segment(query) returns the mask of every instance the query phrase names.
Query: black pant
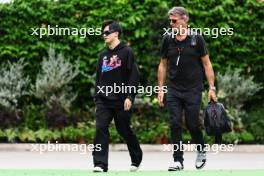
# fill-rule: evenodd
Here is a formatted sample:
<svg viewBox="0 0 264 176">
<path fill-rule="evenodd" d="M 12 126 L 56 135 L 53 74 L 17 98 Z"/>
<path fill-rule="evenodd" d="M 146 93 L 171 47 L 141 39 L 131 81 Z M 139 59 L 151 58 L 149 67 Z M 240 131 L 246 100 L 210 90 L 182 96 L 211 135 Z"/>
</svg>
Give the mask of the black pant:
<svg viewBox="0 0 264 176">
<path fill-rule="evenodd" d="M 99 144 L 101 144 L 101 151 L 93 151 L 93 158 L 94 164 L 95 166 L 99 166 L 106 170 L 108 169 L 108 163 L 109 141 L 109 130 L 108 132 L 109 125 L 113 118 L 114 118 L 116 128 L 118 132 L 124 139 L 126 141 L 129 152 L 131 159 L 132 164 L 138 166 L 139 166 L 142 160 L 142 151 L 141 149 L 138 141 L 130 126 L 130 122 L 131 112 L 129 111 L 124 111 L 124 109 L 120 107 L 121 108 L 115 107 L 110 107 L 100 104 L 96 106 L 96 135 L 94 141 L 94 145 Z"/>
<path fill-rule="evenodd" d="M 167 101 L 169 111 L 170 115 L 171 139 L 172 144 L 174 144 L 179 146 L 182 142 L 182 115 L 183 109 L 185 114 L 186 126 L 190 132 L 193 142 L 197 144 L 200 144 L 201 147 L 197 146 L 197 149 L 201 151 L 203 149 L 204 145 L 204 141 L 202 132 L 200 128 L 199 118 L 199 114 L 201 102 L 202 92 L 197 90 L 187 91 L 179 91 L 172 88 L 168 88 Z M 179 150 L 181 148 L 174 146 L 174 151 L 173 155 L 174 161 L 178 161 L 183 162 L 183 151 Z"/>
</svg>

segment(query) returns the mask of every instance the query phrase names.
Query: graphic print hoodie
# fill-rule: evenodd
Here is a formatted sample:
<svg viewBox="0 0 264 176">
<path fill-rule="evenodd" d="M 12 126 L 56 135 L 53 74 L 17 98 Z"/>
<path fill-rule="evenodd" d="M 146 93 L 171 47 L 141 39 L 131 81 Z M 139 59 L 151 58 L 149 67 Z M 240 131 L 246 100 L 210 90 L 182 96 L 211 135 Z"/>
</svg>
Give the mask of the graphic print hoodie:
<svg viewBox="0 0 264 176">
<path fill-rule="evenodd" d="M 114 106 L 118 105 L 123 106 L 124 101 L 126 98 L 130 98 L 133 101 L 137 92 L 131 91 L 122 91 L 122 87 L 133 87 L 137 88 L 139 84 L 139 72 L 137 66 L 132 49 L 122 42 L 113 49 L 107 49 L 100 53 L 96 73 L 96 88 L 95 101 L 98 105 L 98 103 L 110 104 Z M 114 93 L 114 87 L 120 87 L 117 89 Z M 112 88 L 113 92 L 109 92 L 111 86 Z M 121 89 L 121 92 L 119 94 L 118 89 Z"/>
</svg>

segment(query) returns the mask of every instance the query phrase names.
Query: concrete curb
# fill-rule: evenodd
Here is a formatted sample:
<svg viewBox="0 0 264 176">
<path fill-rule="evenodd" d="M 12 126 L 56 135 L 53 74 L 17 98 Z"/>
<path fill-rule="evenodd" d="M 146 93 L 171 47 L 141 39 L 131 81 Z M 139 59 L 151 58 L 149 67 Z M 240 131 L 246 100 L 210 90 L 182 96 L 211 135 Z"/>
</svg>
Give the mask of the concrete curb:
<svg viewBox="0 0 264 176">
<path fill-rule="evenodd" d="M 18 144 L 2 143 L 4 144 L 0 144 L 0 152 L 13 152 L 32 151 L 33 147 L 33 145 L 39 145 L 34 143 L 30 144 L 31 143 L 23 144 Z M 264 152 L 264 145 L 235 145 L 234 144 L 233 149 L 231 152 L 244 152 L 248 153 L 255 152 Z M 169 149 L 166 147 L 170 147 L 171 150 L 172 148 L 173 147 L 166 144 L 165 145 L 159 144 L 141 144 L 141 147 L 144 152 L 168 152 L 172 152 L 165 149 Z M 127 151 L 127 147 L 126 144 L 111 144 L 109 148 L 111 152 L 112 151 Z M 223 152 L 229 152 L 231 151 L 220 151 Z M 76 147 L 76 144 L 72 144 L 75 145 Z M 77 144 L 80 145 L 82 144 Z"/>
</svg>

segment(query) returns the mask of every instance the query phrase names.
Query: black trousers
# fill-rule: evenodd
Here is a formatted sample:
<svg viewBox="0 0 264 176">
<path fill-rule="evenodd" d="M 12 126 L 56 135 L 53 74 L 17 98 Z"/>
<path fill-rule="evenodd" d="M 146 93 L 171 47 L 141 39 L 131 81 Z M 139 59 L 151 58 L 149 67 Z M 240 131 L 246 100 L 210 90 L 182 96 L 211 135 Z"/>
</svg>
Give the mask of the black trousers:
<svg viewBox="0 0 264 176">
<path fill-rule="evenodd" d="M 116 128 L 118 132 L 123 138 L 126 141 L 129 152 L 131 159 L 132 164 L 138 166 L 139 166 L 142 160 L 142 151 L 141 149 L 138 141 L 130 126 L 131 111 L 124 111 L 123 106 L 122 108 L 105 106 L 106 105 L 101 104 L 97 104 L 96 107 L 96 134 L 94 140 L 94 145 L 99 144 L 101 144 L 101 150 L 99 151 L 93 151 L 93 158 L 94 166 L 99 166 L 106 170 L 108 169 L 108 163 L 109 141 L 109 125 L 113 118 L 114 118 Z"/>
<path fill-rule="evenodd" d="M 171 140 L 171 143 L 174 144 L 174 151 L 173 155 L 174 161 L 178 161 L 183 162 L 183 152 L 179 147 L 182 142 L 182 115 L 183 111 L 184 111 L 186 126 L 190 132 L 192 139 L 193 142 L 200 145 L 197 146 L 197 148 L 200 152 L 204 147 L 204 140 L 201 128 L 200 127 L 199 118 L 199 114 L 201 102 L 202 92 L 197 90 L 187 91 L 179 91 L 172 88 L 168 88 L 167 98 L 167 102 L 170 115 Z M 175 146 L 177 145 L 178 147 Z"/>
</svg>

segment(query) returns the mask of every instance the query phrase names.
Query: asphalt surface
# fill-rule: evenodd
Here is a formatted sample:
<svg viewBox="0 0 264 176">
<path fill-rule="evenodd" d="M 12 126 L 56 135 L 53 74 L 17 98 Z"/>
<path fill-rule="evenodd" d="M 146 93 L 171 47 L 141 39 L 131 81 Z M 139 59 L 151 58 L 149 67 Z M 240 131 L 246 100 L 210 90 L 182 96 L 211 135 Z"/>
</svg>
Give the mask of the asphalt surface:
<svg viewBox="0 0 264 176">
<path fill-rule="evenodd" d="M 76 169 L 91 170 L 93 167 L 92 160 L 92 156 L 91 152 L 84 154 L 80 154 L 80 152 L 45 152 L 41 154 L 39 152 L 21 151 L 0 151 L 0 169 Z M 216 154 L 209 152 L 207 155 L 207 163 L 203 170 L 233 170 L 250 169 L 255 170 L 260 169 L 264 169 L 264 152 L 221 152 Z M 151 152 L 147 151 L 149 152 L 144 152 L 143 161 L 141 165 L 141 170 L 163 171 L 167 169 L 169 165 L 172 161 L 172 157 L 171 152 Z M 127 151 L 110 151 L 109 156 L 109 170 L 116 171 L 123 171 L 128 170 L 130 163 L 130 159 L 129 155 Z M 196 152 L 185 152 L 184 158 L 185 158 L 184 164 L 185 170 L 196 170 L 194 165 L 196 156 Z"/>
</svg>

